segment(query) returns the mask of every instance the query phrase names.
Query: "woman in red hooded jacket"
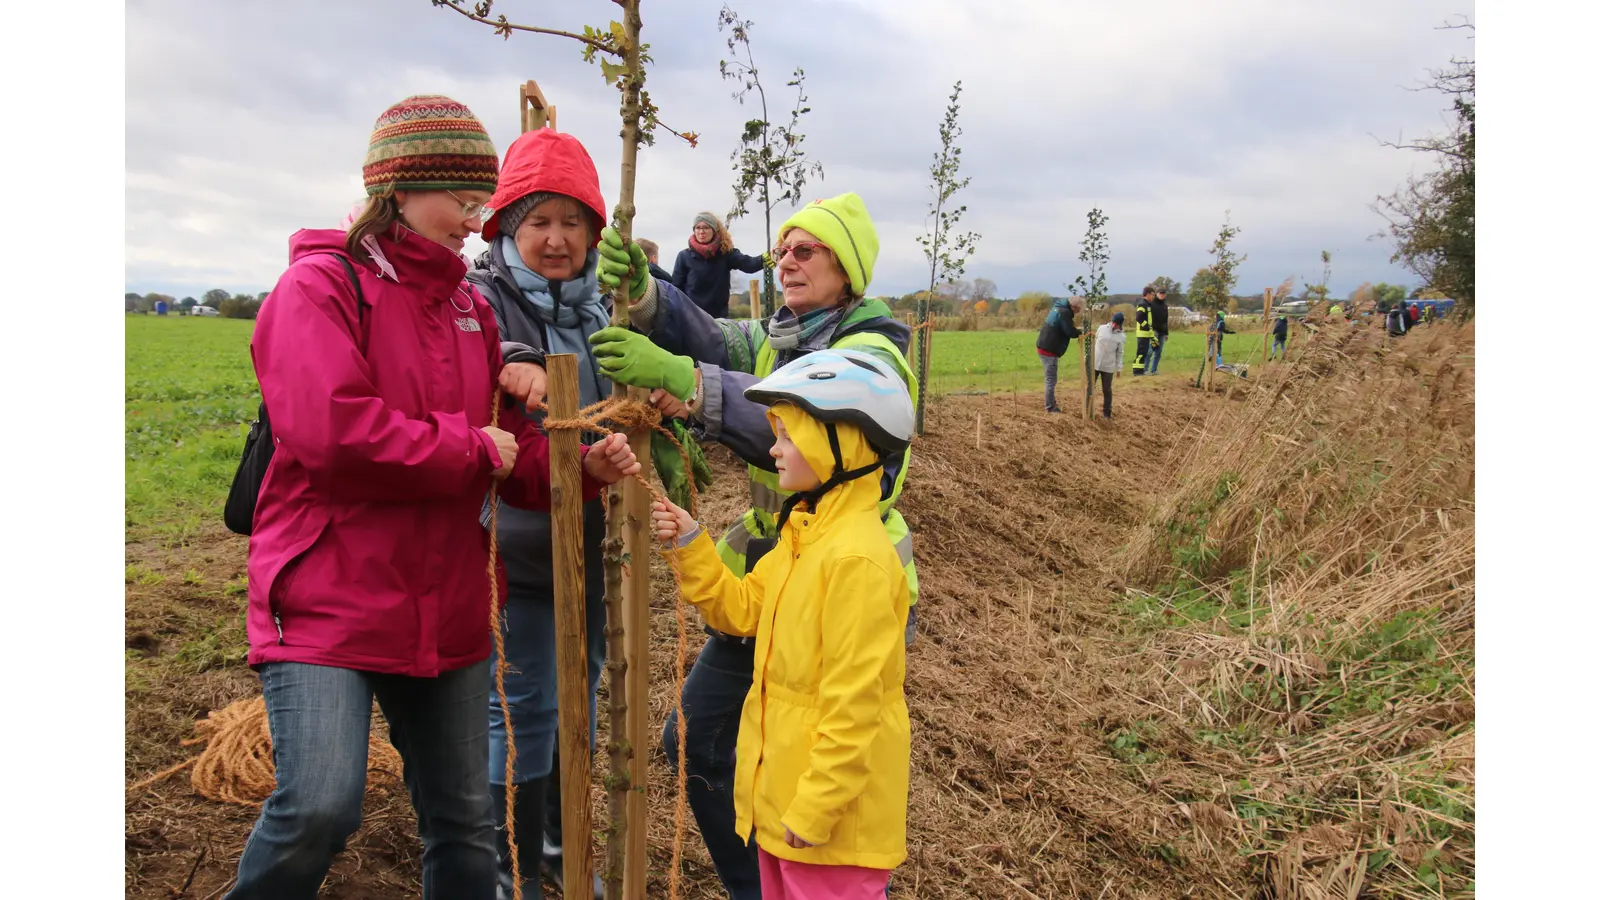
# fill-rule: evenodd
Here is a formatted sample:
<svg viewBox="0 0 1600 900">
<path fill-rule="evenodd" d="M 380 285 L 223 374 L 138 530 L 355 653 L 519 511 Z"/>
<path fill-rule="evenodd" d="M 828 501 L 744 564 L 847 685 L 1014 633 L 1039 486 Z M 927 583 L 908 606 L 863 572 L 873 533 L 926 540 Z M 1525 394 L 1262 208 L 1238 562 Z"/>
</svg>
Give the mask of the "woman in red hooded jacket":
<svg viewBox="0 0 1600 900">
<path fill-rule="evenodd" d="M 495 895 L 495 845 L 486 765 L 490 643 L 487 538 L 479 513 L 492 481 L 512 506 L 549 508 L 548 446 L 539 428 L 515 413 L 513 400 L 538 404 L 546 381 L 536 353 L 523 362 L 504 362 L 493 313 L 467 282 L 462 250 L 497 182 L 497 153 L 470 110 L 445 96 L 414 96 L 390 107 L 376 123 L 363 171 L 369 200 L 348 230 L 300 230 L 291 239 L 291 264 L 263 306 L 252 342 L 252 355 L 277 445 L 258 500 L 249 555 L 248 660 L 263 680 L 277 781 L 245 846 L 231 898 L 314 898 L 335 854 L 360 823 L 372 700 L 377 699 L 404 765 L 423 843 L 423 897 L 489 898 Z M 583 462 L 586 497 L 638 468 L 620 435 L 590 448 Z M 498 428 L 490 423 L 496 385 L 508 394 Z"/>
</svg>

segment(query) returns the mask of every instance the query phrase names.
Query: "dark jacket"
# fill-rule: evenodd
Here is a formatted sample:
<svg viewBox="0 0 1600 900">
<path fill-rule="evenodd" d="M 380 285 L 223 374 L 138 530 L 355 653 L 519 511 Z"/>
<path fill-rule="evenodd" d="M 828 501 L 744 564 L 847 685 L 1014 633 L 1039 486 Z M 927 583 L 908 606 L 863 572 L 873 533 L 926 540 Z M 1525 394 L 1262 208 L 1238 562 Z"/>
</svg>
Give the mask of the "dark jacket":
<svg viewBox="0 0 1600 900">
<path fill-rule="evenodd" d="M 1167 301 L 1158 298 L 1150 302 L 1149 313 L 1150 323 L 1154 331 L 1164 342 L 1169 330 L 1169 311 Z"/>
<path fill-rule="evenodd" d="M 760 272 L 764 267 L 763 257 L 745 255 L 736 249 L 707 258 L 702 256 L 691 248 L 686 247 L 678 254 L 670 282 L 689 296 L 694 303 L 714 318 L 727 318 L 729 313 L 730 283 L 730 272 L 735 269 L 748 273 Z"/>
<path fill-rule="evenodd" d="M 1036 341 L 1036 349 L 1042 355 L 1059 357 L 1064 354 L 1073 338 L 1079 337 L 1081 333 L 1075 324 L 1071 307 L 1067 300 L 1057 300 L 1042 325 Z"/>
<path fill-rule="evenodd" d="M 544 324 L 535 317 L 504 260 L 499 242 L 491 242 L 488 250 L 476 259 L 465 277 L 488 302 L 498 326 L 502 354 L 512 362 L 523 358 L 530 348 L 540 354 L 549 346 Z M 549 513 L 500 505 L 497 530 L 501 558 L 506 571 L 509 592 L 514 596 L 548 593 L 554 591 L 551 522 Z M 603 597 L 603 562 L 602 545 L 605 530 L 603 502 L 596 500 L 584 504 L 585 593 L 590 603 Z M 516 412 L 536 424 L 541 424 L 546 413 L 542 408 L 530 414 L 523 405 Z M 594 435 L 584 434 L 583 443 L 590 443 Z M 487 524 L 486 510 L 480 520 Z"/>
<path fill-rule="evenodd" d="M 655 263 L 653 262 L 649 264 L 649 272 L 652 277 L 659 281 L 663 281 L 668 283 L 672 283 L 672 275 Z"/>
<path fill-rule="evenodd" d="M 1282 341 L 1286 341 L 1288 336 L 1289 324 L 1287 317 L 1280 316 L 1274 324 L 1273 335 L 1276 340 Z"/>
</svg>

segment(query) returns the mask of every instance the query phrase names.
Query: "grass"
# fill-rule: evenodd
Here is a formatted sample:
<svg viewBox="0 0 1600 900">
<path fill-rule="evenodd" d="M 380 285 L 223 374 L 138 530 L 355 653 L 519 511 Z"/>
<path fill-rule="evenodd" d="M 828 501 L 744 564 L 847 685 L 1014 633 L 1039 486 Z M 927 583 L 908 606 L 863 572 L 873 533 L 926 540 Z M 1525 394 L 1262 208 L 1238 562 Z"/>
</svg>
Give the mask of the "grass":
<svg viewBox="0 0 1600 900">
<path fill-rule="evenodd" d="M 130 539 L 154 537 L 178 543 L 220 521 L 221 507 L 239 458 L 248 424 L 256 416 L 259 394 L 249 355 L 249 339 L 255 323 L 245 320 L 181 317 L 127 316 L 125 320 L 126 367 L 125 438 L 125 524 Z M 934 394 L 967 391 L 1042 390 L 1042 374 L 1033 331 L 937 332 L 929 380 Z M 1203 333 L 1174 333 L 1163 359 L 1163 370 L 1192 374 L 1204 347 Z M 1082 383 L 1076 343 L 1059 375 L 1063 384 Z M 1225 358 L 1237 358 L 1244 351 L 1246 335 L 1225 344 Z M 1124 372 L 1130 372 L 1134 340 L 1130 334 Z"/>
<path fill-rule="evenodd" d="M 1042 390 L 1042 368 L 1035 347 L 1037 333 L 1033 331 L 936 331 L 931 356 L 929 385 L 923 386 L 932 393 L 1034 391 Z M 1161 374 L 1194 376 L 1204 351 L 1205 337 L 1204 332 L 1176 332 L 1169 336 L 1169 346 L 1162 352 Z M 1259 335 L 1229 335 L 1224 342 L 1224 361 L 1243 362 L 1247 347 L 1253 350 L 1251 360 L 1259 356 Z M 1061 384 L 1082 383 L 1081 345 L 1074 341 L 1059 371 Z M 1131 375 L 1137 341 L 1129 331 L 1124 354 L 1124 374 Z"/>
<path fill-rule="evenodd" d="M 125 316 L 126 369 L 125 432 L 125 524 L 130 539 L 155 536 L 179 542 L 219 520 L 221 505 L 237 465 L 248 424 L 255 416 L 259 395 L 249 355 L 249 339 L 254 322 L 243 320 L 179 317 Z"/>
</svg>

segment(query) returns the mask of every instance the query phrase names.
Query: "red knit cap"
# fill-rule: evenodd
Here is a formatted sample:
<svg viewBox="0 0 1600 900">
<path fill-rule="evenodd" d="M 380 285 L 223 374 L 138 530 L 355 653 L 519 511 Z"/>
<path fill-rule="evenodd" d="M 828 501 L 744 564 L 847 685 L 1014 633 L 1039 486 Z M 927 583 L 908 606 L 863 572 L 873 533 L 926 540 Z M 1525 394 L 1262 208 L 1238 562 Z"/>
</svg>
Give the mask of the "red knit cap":
<svg viewBox="0 0 1600 900">
<path fill-rule="evenodd" d="M 498 180 L 498 155 L 479 119 L 464 105 L 440 94 L 411 96 L 388 108 L 375 123 L 363 169 L 367 195 L 377 195 L 388 190 L 473 190 L 493 192 Z"/>
</svg>

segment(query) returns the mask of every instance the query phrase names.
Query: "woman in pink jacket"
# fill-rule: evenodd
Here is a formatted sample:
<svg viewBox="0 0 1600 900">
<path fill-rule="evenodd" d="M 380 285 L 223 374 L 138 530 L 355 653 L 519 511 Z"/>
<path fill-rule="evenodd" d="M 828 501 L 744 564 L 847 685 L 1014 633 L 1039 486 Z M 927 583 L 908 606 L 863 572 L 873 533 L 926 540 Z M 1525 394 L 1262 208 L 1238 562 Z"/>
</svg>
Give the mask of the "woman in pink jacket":
<svg viewBox="0 0 1600 900">
<path fill-rule="evenodd" d="M 478 515 L 492 481 L 510 505 L 548 509 L 548 446 L 543 432 L 514 411 L 516 401 L 539 403 L 546 384 L 540 358 L 505 363 L 492 310 L 465 280 L 464 239 L 478 230 L 498 175 L 497 154 L 482 126 L 465 106 L 441 96 L 415 96 L 390 107 L 378 120 L 363 169 L 369 202 L 347 230 L 300 230 L 291 239 L 291 264 L 263 306 L 252 342 L 252 355 L 277 444 L 260 494 L 249 547 L 248 661 L 260 674 L 268 712 L 277 782 L 245 846 L 232 898 L 314 898 L 335 854 L 360 824 L 372 700 L 377 699 L 402 759 L 423 842 L 423 897 L 494 898 L 495 848 L 488 779 L 489 608 L 488 537 Z M 638 468 L 620 435 L 591 447 L 584 460 L 586 498 Z M 490 424 L 495 386 L 506 390 L 500 429 Z"/>
</svg>

